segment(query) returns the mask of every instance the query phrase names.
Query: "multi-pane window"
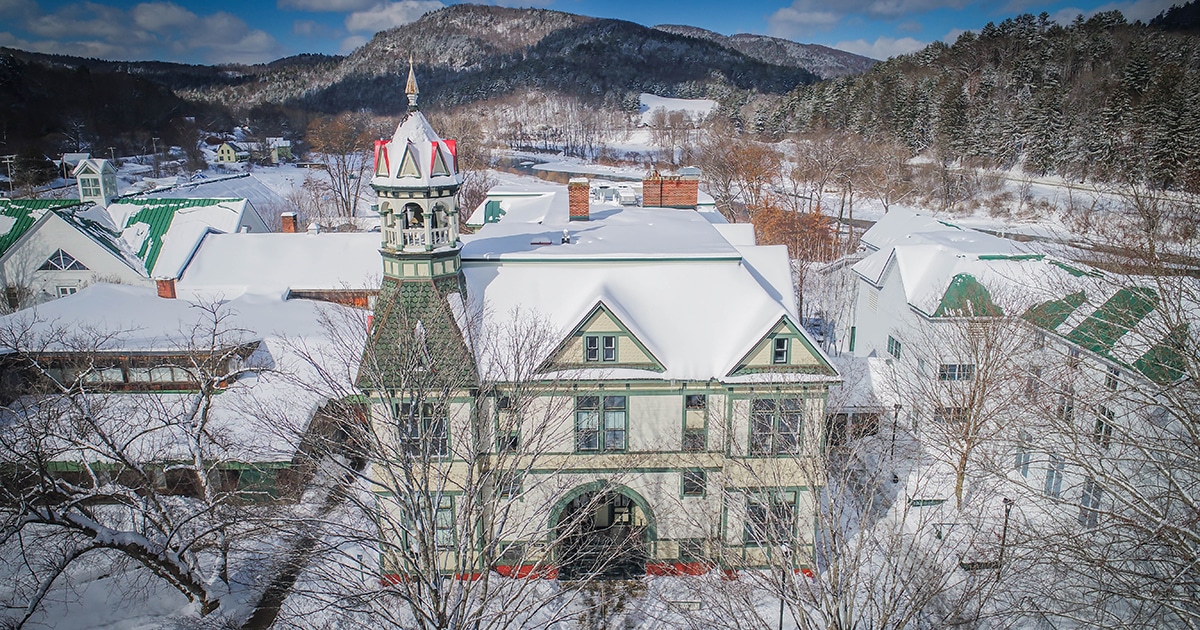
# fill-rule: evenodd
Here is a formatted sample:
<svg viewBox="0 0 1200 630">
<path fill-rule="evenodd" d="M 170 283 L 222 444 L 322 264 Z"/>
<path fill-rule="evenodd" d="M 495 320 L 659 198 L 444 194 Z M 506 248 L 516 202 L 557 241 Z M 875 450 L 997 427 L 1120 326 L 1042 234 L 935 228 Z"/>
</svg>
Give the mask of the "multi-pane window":
<svg viewBox="0 0 1200 630">
<path fill-rule="evenodd" d="M 497 492 L 501 497 L 508 498 L 515 498 L 521 494 L 522 482 L 522 475 L 518 473 L 506 473 L 498 476 L 497 481 Z"/>
<path fill-rule="evenodd" d="M 496 400 L 496 407 L 498 414 L 498 427 L 496 437 L 498 452 L 514 452 L 518 450 L 520 444 L 519 431 L 511 425 L 515 424 L 511 415 L 513 404 L 511 397 L 506 395 L 499 395 Z"/>
<path fill-rule="evenodd" d="M 65 297 L 77 293 L 79 287 L 71 286 L 57 286 L 56 289 L 58 297 Z"/>
<path fill-rule="evenodd" d="M 420 455 L 424 454 L 440 456 L 448 453 L 447 425 L 445 417 L 446 413 L 444 406 L 428 402 L 418 404 L 405 402 L 394 404 L 394 411 L 399 430 L 402 451 L 412 455 Z"/>
<path fill-rule="evenodd" d="M 684 471 L 682 477 L 682 494 L 686 497 L 694 497 L 703 496 L 705 492 L 706 480 L 706 475 L 705 471 L 698 469 L 690 469 Z"/>
<path fill-rule="evenodd" d="M 1115 422 L 1115 412 L 1103 406 L 1099 406 L 1093 432 L 1093 442 L 1105 450 L 1110 446 L 1112 438 L 1113 426 Z"/>
<path fill-rule="evenodd" d="M 1060 392 L 1056 412 L 1056 416 L 1059 421 L 1069 423 L 1073 421 L 1074 401 L 1074 393 L 1072 388 L 1068 386 L 1067 388 Z"/>
<path fill-rule="evenodd" d="M 887 343 L 887 353 L 897 359 L 901 359 L 901 353 L 902 345 L 900 341 L 889 335 Z"/>
<path fill-rule="evenodd" d="M 66 270 L 88 270 L 88 268 L 62 249 L 58 249 L 39 268 L 40 271 Z"/>
<path fill-rule="evenodd" d="M 585 335 L 584 342 L 585 361 L 590 362 L 613 362 L 617 361 L 617 338 L 613 335 Z"/>
<path fill-rule="evenodd" d="M 1037 395 L 1040 391 L 1041 385 L 1043 378 L 1043 368 L 1039 366 L 1030 367 L 1030 372 L 1027 378 L 1026 385 L 1026 393 L 1030 395 Z"/>
<path fill-rule="evenodd" d="M 518 452 L 520 444 L 519 431 L 513 430 L 501 430 L 497 436 L 497 450 L 500 452 Z"/>
<path fill-rule="evenodd" d="M 576 396 L 576 420 L 577 450 L 598 452 L 621 451 L 626 449 L 627 426 L 627 396 L 602 396 Z"/>
<path fill-rule="evenodd" d="M 784 364 L 788 363 L 789 347 L 789 339 L 782 337 L 773 338 L 772 364 Z"/>
<path fill-rule="evenodd" d="M 706 434 L 704 429 L 700 428 L 684 428 L 682 449 L 687 452 L 702 452 L 706 450 Z"/>
<path fill-rule="evenodd" d="M 690 411 L 702 411 L 706 409 L 707 405 L 707 398 L 705 394 L 688 394 L 685 398 L 685 408 Z"/>
<path fill-rule="evenodd" d="M 453 501 L 452 497 L 440 497 L 435 515 L 435 543 L 438 548 L 453 548 L 455 539 Z"/>
<path fill-rule="evenodd" d="M 936 422 L 951 423 L 961 423 L 966 421 L 968 417 L 967 408 L 958 406 L 959 407 L 938 407 L 934 413 L 934 419 Z"/>
<path fill-rule="evenodd" d="M 975 368 L 975 364 L 941 364 L 939 367 L 939 373 L 938 378 L 942 381 L 967 381 L 972 380 Z"/>
<path fill-rule="evenodd" d="M 1067 366 L 1071 368 L 1078 368 L 1081 360 L 1081 354 L 1079 348 L 1070 348 L 1068 352 Z"/>
<path fill-rule="evenodd" d="M 1084 484 L 1080 502 L 1080 514 L 1079 518 L 1080 524 L 1086 527 L 1091 528 L 1095 527 L 1098 522 L 1100 504 L 1102 496 L 1102 489 L 1098 483 L 1092 478 L 1088 477 Z"/>
<path fill-rule="evenodd" d="M 101 186 L 100 179 L 96 177 L 81 177 L 79 181 L 81 189 L 81 194 L 85 197 L 97 197 L 101 195 Z"/>
<path fill-rule="evenodd" d="M 1109 366 L 1107 370 L 1105 378 L 1105 387 L 1111 391 L 1116 391 L 1119 386 L 1119 380 L 1120 372 L 1118 368 Z"/>
<path fill-rule="evenodd" d="M 1026 432 L 1021 430 L 1018 435 L 1017 450 L 1015 464 L 1016 470 L 1020 473 L 1022 477 L 1028 477 L 1031 458 L 1030 443 L 1029 445 L 1030 435 Z"/>
<path fill-rule="evenodd" d="M 1061 496 L 1061 488 L 1065 467 L 1065 463 L 1063 459 L 1055 454 L 1050 454 L 1048 458 L 1046 476 L 1043 491 L 1045 495 L 1056 498 Z"/>
<path fill-rule="evenodd" d="M 682 445 L 683 450 L 689 452 L 703 452 L 706 448 L 706 432 L 704 426 L 704 413 L 707 409 L 707 396 L 703 394 L 687 394 L 685 398 L 685 409 L 687 415 L 683 432 Z"/>
<path fill-rule="evenodd" d="M 775 491 L 747 497 L 747 509 L 745 525 L 745 540 L 747 544 L 767 544 L 783 542 L 791 539 L 795 529 L 796 491 Z"/>
<path fill-rule="evenodd" d="M 800 450 L 804 411 L 804 400 L 797 398 L 765 398 L 752 400 L 751 421 L 750 450 L 752 454 L 765 455 L 798 453 Z"/>
</svg>

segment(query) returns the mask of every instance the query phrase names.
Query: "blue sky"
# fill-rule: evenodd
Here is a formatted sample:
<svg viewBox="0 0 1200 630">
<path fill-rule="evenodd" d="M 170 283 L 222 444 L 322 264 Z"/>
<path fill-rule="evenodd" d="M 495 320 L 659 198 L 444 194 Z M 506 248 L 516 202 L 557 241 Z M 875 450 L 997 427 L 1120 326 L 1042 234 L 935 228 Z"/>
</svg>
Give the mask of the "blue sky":
<svg viewBox="0 0 1200 630">
<path fill-rule="evenodd" d="M 55 0 L 0 0 L 0 46 L 117 60 L 161 60 L 191 63 L 258 63 L 300 53 L 347 53 L 368 40 L 376 32 L 412 21 L 454 0 L 189 0 L 139 2 L 115 0 L 63 1 Z M 1131 20 L 1147 20 L 1179 0 L 1001 0 L 997 2 L 963 0 L 496 0 L 490 4 L 547 8 L 593 16 L 626 19 L 649 26 L 666 23 L 687 24 L 727 34 L 745 32 L 771 35 L 806 43 L 818 43 L 881 59 L 918 49 L 935 40 L 952 41 L 959 33 L 1026 12 L 1035 14 L 1045 11 L 1062 23 L 1103 10 L 1119 9 Z"/>
</svg>

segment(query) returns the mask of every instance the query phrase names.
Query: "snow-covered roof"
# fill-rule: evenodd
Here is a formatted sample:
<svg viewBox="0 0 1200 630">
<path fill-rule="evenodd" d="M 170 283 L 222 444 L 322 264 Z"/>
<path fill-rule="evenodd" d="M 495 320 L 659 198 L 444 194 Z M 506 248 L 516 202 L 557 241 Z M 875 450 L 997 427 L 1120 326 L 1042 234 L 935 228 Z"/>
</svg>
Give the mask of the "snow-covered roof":
<svg viewBox="0 0 1200 630">
<path fill-rule="evenodd" d="M 142 196 L 157 198 L 245 198 L 253 208 L 261 214 L 277 212 L 288 205 L 285 199 L 253 173 L 239 173 L 228 176 L 198 179 L 155 190 Z"/>
<path fill-rule="evenodd" d="M 392 138 L 387 141 L 377 141 L 375 149 L 375 167 L 372 185 L 393 188 L 426 188 L 440 186 L 458 186 L 462 181 L 457 166 L 456 144 L 454 140 L 443 140 L 437 134 L 420 111 L 412 111 L 398 127 Z"/>
<path fill-rule="evenodd" d="M 363 233 L 246 233 L 210 234 L 205 238 L 177 285 L 179 292 L 187 295 L 221 292 L 228 297 L 245 293 L 284 296 L 290 291 L 305 290 L 379 290 L 381 266 L 378 250 L 380 243 L 379 233 Z"/>
<path fill-rule="evenodd" d="M 264 373 L 245 375 L 214 399 L 211 424 L 213 434 L 226 450 L 225 456 L 245 462 L 289 461 L 295 453 L 299 433 L 284 428 L 303 430 L 315 411 L 329 398 L 322 385 L 322 376 L 334 376 L 348 392 L 357 366 L 345 360 L 361 356 L 361 348 L 339 349 L 332 344 L 322 321 L 324 314 L 351 312 L 343 307 L 301 300 L 287 301 L 269 297 L 248 295 L 221 302 L 223 335 L 219 345 L 226 346 L 258 342 L 255 351 L 244 364 L 268 369 Z M 207 300 L 163 299 L 151 288 L 96 283 L 73 295 L 0 318 L 0 326 L 19 324 L 32 336 L 50 340 L 43 352 L 77 352 L 80 347 L 92 347 L 103 353 L 178 353 L 189 348 L 207 348 L 205 337 L 212 329 L 212 313 L 199 305 L 212 304 L 215 297 Z M 105 395 L 105 404 L 129 405 L 129 418 L 155 406 L 188 405 L 195 395 L 175 394 L 122 392 Z M 161 432 L 154 433 L 154 443 L 134 445 L 159 459 L 183 453 L 183 444 L 164 439 Z M 323 367 L 330 372 L 319 377 L 302 353 L 329 359 Z"/>
<path fill-rule="evenodd" d="M 894 246 L 927 243 L 943 244 L 964 252 L 986 253 L 1019 253 L 1025 250 L 1013 241 L 937 219 L 931 216 L 915 212 L 898 206 L 885 214 L 861 236 L 861 241 L 868 249 L 876 251 L 885 250 Z"/>
<path fill-rule="evenodd" d="M 789 261 L 783 246 L 756 246 L 747 230 L 714 225 L 694 210 L 623 207 L 618 204 L 592 203 L 588 221 L 568 221 L 567 191 L 561 186 L 526 197 L 511 194 L 509 210 L 499 222 L 485 224 L 475 235 L 464 239 L 462 256 L 468 299 L 493 317 L 505 318 L 509 313 L 534 312 L 567 338 L 599 304 L 611 312 L 663 367 L 663 372 L 626 367 L 575 372 L 583 378 L 711 380 L 737 382 L 826 380 L 832 377 L 813 374 L 783 373 L 730 376 L 747 354 L 784 319 L 799 329 Z M 564 229 L 571 242 L 561 243 Z"/>
<path fill-rule="evenodd" d="M 142 198 L 125 198 L 113 201 L 106 209 L 114 231 L 118 231 L 127 248 L 144 264 L 144 272 L 151 277 L 179 277 L 204 236 L 211 232 L 236 232 L 247 209 L 246 199 Z"/>
<path fill-rule="evenodd" d="M 484 225 L 471 239 L 464 239 L 463 259 L 505 260 L 568 259 L 617 259 L 634 257 L 658 259 L 683 258 L 710 258 L 739 259 L 736 247 L 695 210 L 627 207 L 614 203 L 592 203 L 589 221 L 570 221 L 567 191 L 559 186 L 559 190 L 532 197 L 508 199 L 500 205 L 509 207 L 501 221 Z M 570 243 L 562 244 L 564 229 L 570 238 Z"/>
</svg>

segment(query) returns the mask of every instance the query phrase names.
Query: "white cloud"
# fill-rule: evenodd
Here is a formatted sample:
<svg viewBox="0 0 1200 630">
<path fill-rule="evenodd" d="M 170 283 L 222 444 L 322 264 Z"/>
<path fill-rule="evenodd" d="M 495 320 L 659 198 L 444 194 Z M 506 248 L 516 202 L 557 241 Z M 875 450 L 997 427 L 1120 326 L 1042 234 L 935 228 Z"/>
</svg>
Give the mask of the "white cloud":
<svg viewBox="0 0 1200 630">
<path fill-rule="evenodd" d="M 894 56 L 910 53 L 925 47 L 928 43 L 910 37 L 896 38 L 882 36 L 870 43 L 863 39 L 839 42 L 833 45 L 834 48 L 877 59 L 884 60 Z"/>
<path fill-rule="evenodd" d="M 952 45 L 958 38 L 962 34 L 969 31 L 968 29 L 952 28 L 941 38 L 941 41 Z"/>
<path fill-rule="evenodd" d="M 345 24 L 348 31 L 357 32 L 373 33 L 409 23 L 415 21 L 427 12 L 443 8 L 444 4 L 438 0 L 402 0 L 398 2 L 388 2 L 377 5 L 365 11 L 357 11 L 346 17 Z"/>
<path fill-rule="evenodd" d="M 368 37 L 360 35 L 351 35 L 351 36 L 344 38 L 340 44 L 339 49 L 339 54 L 348 54 L 367 43 L 369 39 Z"/>
<path fill-rule="evenodd" d="M 315 12 L 341 12 L 358 11 L 368 9 L 377 4 L 378 0 L 277 0 L 277 7 L 281 9 Z"/>
<path fill-rule="evenodd" d="M 842 16 L 830 11 L 801 11 L 791 7 L 786 7 L 778 10 L 768 18 L 768 31 L 771 35 L 788 38 L 794 38 L 806 36 L 816 32 L 828 30 L 839 22 Z"/>
<path fill-rule="evenodd" d="M 184 27 L 194 22 L 197 18 L 196 14 L 176 4 L 168 2 L 156 2 L 152 3 L 143 3 L 136 6 L 130 12 L 135 24 L 145 29 L 156 32 L 166 29 Z"/>
<path fill-rule="evenodd" d="M 1174 4 L 1178 4 L 1181 0 L 1135 0 L 1128 2 L 1111 2 L 1086 10 L 1073 7 L 1062 8 L 1052 14 L 1050 19 L 1063 25 L 1068 25 L 1072 23 L 1076 16 L 1082 14 L 1086 19 L 1100 12 L 1119 10 L 1129 22 L 1140 20 L 1147 22 L 1169 8 Z"/>
</svg>

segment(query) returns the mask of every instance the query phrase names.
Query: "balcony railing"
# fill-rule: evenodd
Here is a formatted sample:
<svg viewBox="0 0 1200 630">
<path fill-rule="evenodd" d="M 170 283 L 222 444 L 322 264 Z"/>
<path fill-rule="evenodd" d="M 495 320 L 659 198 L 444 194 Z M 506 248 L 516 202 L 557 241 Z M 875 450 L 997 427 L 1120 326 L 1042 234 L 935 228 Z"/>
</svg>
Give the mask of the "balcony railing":
<svg viewBox="0 0 1200 630">
<path fill-rule="evenodd" d="M 430 249 L 444 245 L 451 245 L 451 230 L 448 228 L 411 228 L 403 230 L 403 246 L 405 249 L 414 248 L 425 248 Z"/>
</svg>

